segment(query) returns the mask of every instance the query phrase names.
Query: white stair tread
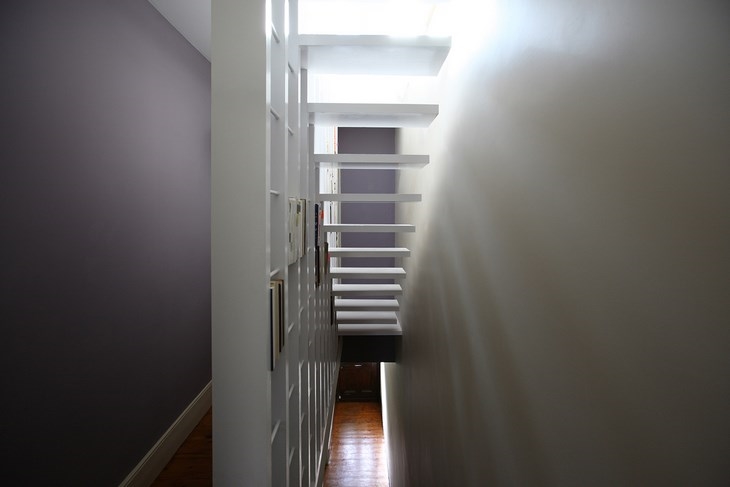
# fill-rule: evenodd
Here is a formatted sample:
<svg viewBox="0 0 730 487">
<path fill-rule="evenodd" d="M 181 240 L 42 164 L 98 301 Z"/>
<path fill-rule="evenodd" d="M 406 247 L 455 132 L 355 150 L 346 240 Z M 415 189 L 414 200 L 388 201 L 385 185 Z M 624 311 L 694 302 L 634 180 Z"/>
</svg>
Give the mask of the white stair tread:
<svg viewBox="0 0 730 487">
<path fill-rule="evenodd" d="M 372 193 L 321 193 L 317 195 L 318 200 L 325 201 L 358 202 L 419 202 L 423 199 L 420 194 L 394 194 Z"/>
<path fill-rule="evenodd" d="M 339 311 L 395 311 L 399 310 L 399 302 L 394 299 L 351 299 L 339 298 L 335 300 L 335 309 Z"/>
<path fill-rule="evenodd" d="M 450 49 L 451 41 L 449 37 L 432 37 L 428 36 L 400 37 L 381 35 L 300 35 L 298 39 L 301 46 L 306 48 L 306 67 L 312 72 L 339 74 L 380 74 L 422 76 L 437 75 Z"/>
<path fill-rule="evenodd" d="M 402 287 L 398 284 L 340 284 L 336 283 L 332 285 L 332 294 L 335 296 L 363 296 L 396 295 L 402 294 Z"/>
<path fill-rule="evenodd" d="M 354 169 L 387 169 L 410 168 L 418 168 L 423 167 L 428 164 L 430 159 L 428 155 L 396 154 L 314 154 L 314 162 L 321 167 L 347 168 Z"/>
<path fill-rule="evenodd" d="M 415 226 L 408 224 L 324 224 L 322 229 L 326 232 L 370 232 L 391 233 L 396 232 L 400 233 L 409 232 L 415 232 Z"/>
<path fill-rule="evenodd" d="M 393 311 L 336 311 L 336 317 L 338 324 L 380 324 L 397 323 L 397 314 Z"/>
<path fill-rule="evenodd" d="M 384 278 L 400 278 L 406 276 L 406 271 L 401 267 L 331 267 L 330 274 L 332 278 L 371 278 L 375 279 Z"/>
<path fill-rule="evenodd" d="M 402 335 L 402 330 L 399 323 L 394 324 L 338 324 L 338 335 L 343 336 L 366 336 L 395 335 Z"/>
<path fill-rule="evenodd" d="M 373 104 L 343 103 L 312 103 L 308 104 L 310 114 L 310 123 L 332 126 L 355 127 L 428 127 L 438 114 L 439 109 L 438 105 L 432 104 Z"/>
<path fill-rule="evenodd" d="M 398 247 L 331 247 L 329 250 L 330 257 L 405 257 L 410 256 L 410 251 L 408 248 Z"/>
</svg>

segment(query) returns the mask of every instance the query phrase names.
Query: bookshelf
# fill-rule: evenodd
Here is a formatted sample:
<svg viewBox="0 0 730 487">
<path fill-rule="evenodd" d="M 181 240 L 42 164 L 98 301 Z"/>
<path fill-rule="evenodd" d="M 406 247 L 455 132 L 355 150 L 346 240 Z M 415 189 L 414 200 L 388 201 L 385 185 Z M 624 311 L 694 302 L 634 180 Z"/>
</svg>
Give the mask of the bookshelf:
<svg viewBox="0 0 730 487">
<path fill-rule="evenodd" d="M 315 204 L 317 200 L 317 179 L 314 167 L 309 161 L 310 145 L 306 104 L 306 74 L 301 65 L 301 56 L 296 31 L 298 12 L 297 1 L 271 0 L 271 32 L 267 44 L 269 64 L 270 124 L 269 152 L 270 200 L 269 220 L 270 232 L 271 271 L 281 269 L 276 275 L 285 281 L 284 302 L 284 345 L 278 362 L 270 373 L 271 403 L 271 486 L 315 485 L 319 483 L 327 458 L 327 445 L 333 410 L 337 363 L 338 339 L 330 314 L 331 281 L 325 278 L 316 283 L 317 247 L 314 237 Z M 292 212 L 293 206 L 297 206 L 296 216 Z M 296 228 L 291 222 L 296 219 Z"/>
<path fill-rule="evenodd" d="M 213 95 L 213 240 L 212 245 L 213 293 L 214 472 L 217 482 L 225 485 L 296 486 L 319 486 L 326 461 L 338 367 L 338 335 L 331 316 L 331 279 L 315 280 L 314 206 L 319 188 L 314 165 L 310 160 L 309 115 L 305 98 L 307 78 L 301 64 L 301 51 L 297 39 L 297 0 L 271 0 L 252 2 L 226 2 L 216 5 L 211 14 L 214 28 L 212 65 Z M 282 301 L 276 328 L 271 326 L 269 294 L 275 291 Z M 296 204 L 299 223 L 295 246 L 290 238 L 290 206 Z M 269 288 L 275 280 L 279 287 Z"/>
<path fill-rule="evenodd" d="M 215 3 L 212 10 L 212 80 L 213 90 L 212 243 L 214 476 L 219 484 L 288 487 L 320 486 L 327 459 L 334 405 L 341 335 L 401 335 L 397 296 L 402 295 L 405 272 L 401 267 L 361 269 L 334 265 L 329 276 L 321 276 L 322 269 L 341 257 L 407 257 L 411 252 L 405 248 L 343 248 L 337 241 L 342 232 L 414 232 L 413 224 L 350 225 L 339 222 L 338 209 L 341 201 L 417 203 L 421 195 L 363 194 L 341 195 L 338 189 L 338 171 L 343 168 L 400 170 L 428 165 L 428 155 L 392 155 L 336 154 L 336 147 L 315 144 L 314 130 L 333 131 L 338 126 L 371 127 L 428 126 L 438 114 L 438 105 L 416 104 L 307 103 L 309 72 L 436 75 L 450 47 L 449 39 L 399 38 L 384 36 L 298 36 L 298 0 L 261 0 Z M 274 353 L 270 320 L 269 288 L 272 280 L 280 281 L 283 304 L 278 329 L 280 345 Z M 293 245 L 290 236 L 290 202 L 303 203 L 302 245 Z M 315 204 L 327 208 L 328 221 L 317 229 L 331 246 L 327 256 L 314 240 Z M 338 279 L 351 277 L 392 278 L 402 284 L 339 284 Z M 339 315 L 340 324 L 331 325 Z"/>
</svg>

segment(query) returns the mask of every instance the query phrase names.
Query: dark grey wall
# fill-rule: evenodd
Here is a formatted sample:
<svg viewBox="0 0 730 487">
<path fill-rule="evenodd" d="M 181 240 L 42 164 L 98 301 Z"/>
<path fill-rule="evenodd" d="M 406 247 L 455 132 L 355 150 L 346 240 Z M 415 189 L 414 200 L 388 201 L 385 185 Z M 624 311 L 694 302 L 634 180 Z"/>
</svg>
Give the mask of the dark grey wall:
<svg viewBox="0 0 730 487">
<path fill-rule="evenodd" d="M 0 152 L 0 309 L 3 400 L 0 421 L 4 485 L 117 485 L 210 379 L 210 65 L 145 0 L 77 1 L 5 1 L 0 14 L 0 58 L 2 66 Z"/>
<path fill-rule="evenodd" d="M 391 128 L 338 128 L 338 153 L 383 154 L 395 154 L 395 130 Z M 340 184 L 342 193 L 395 193 L 395 170 L 364 170 L 352 169 L 340 171 L 341 180 Z M 346 223 L 395 223 L 395 203 L 350 203 L 341 203 L 341 222 Z M 342 245 L 346 247 L 391 247 L 395 245 L 395 235 L 387 233 L 342 233 Z M 342 265 L 357 267 L 392 267 L 394 258 L 369 258 L 342 258 Z M 392 282 L 392 280 L 381 281 L 373 280 L 342 280 L 349 283 L 364 282 Z"/>
</svg>

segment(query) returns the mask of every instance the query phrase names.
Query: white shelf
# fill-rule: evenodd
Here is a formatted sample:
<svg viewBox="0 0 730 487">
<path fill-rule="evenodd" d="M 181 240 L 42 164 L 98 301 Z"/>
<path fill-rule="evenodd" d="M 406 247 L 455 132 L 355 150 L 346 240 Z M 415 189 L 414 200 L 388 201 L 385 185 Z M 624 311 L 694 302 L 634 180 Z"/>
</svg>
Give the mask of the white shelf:
<svg viewBox="0 0 730 487">
<path fill-rule="evenodd" d="M 397 247 L 333 247 L 329 249 L 330 257 L 406 257 L 410 256 L 410 252 L 409 248 Z"/>
<path fill-rule="evenodd" d="M 406 276 L 406 271 L 401 267 L 332 267 L 330 271 L 330 276 L 333 278 L 371 278 L 375 279 L 386 278 L 400 278 Z"/>
<path fill-rule="evenodd" d="M 451 46 L 451 39 L 447 37 L 436 37 L 422 36 L 401 38 L 383 35 L 299 35 L 299 44 L 305 48 L 306 67 L 312 72 L 339 74 L 370 74 L 434 76 L 438 74 Z"/>
<path fill-rule="evenodd" d="M 393 311 L 337 311 L 337 316 L 336 316 L 338 324 L 395 324 L 398 320 L 396 313 Z"/>
<path fill-rule="evenodd" d="M 395 299 L 351 299 L 339 298 L 335 300 L 335 309 L 339 311 L 399 311 L 399 302 Z"/>
<path fill-rule="evenodd" d="M 343 336 L 397 336 L 402 335 L 402 330 L 399 323 L 394 324 L 338 324 L 338 335 Z"/>
<path fill-rule="evenodd" d="M 413 168 L 421 168 L 425 166 L 429 163 L 429 155 L 379 154 L 314 154 L 313 158 L 316 165 L 320 167 L 324 167 L 354 169 L 390 169 Z"/>
<path fill-rule="evenodd" d="M 271 434 L 271 443 L 273 444 L 276 438 L 282 424 L 282 423 L 281 419 L 275 423 L 275 425 Z"/>
<path fill-rule="evenodd" d="M 278 45 L 281 42 L 280 37 L 274 25 L 271 25 L 271 33 L 272 37 Z"/>
<path fill-rule="evenodd" d="M 322 229 L 326 232 L 367 232 L 390 233 L 410 233 L 415 232 L 415 226 L 408 224 L 324 224 Z"/>
<path fill-rule="evenodd" d="M 369 104 L 347 103 L 312 103 L 308 104 L 310 115 L 310 123 L 331 126 L 356 127 L 428 127 L 438 114 L 439 109 L 438 105 L 430 104 Z"/>
<path fill-rule="evenodd" d="M 371 193 L 325 193 L 317 195 L 318 200 L 325 201 L 356 202 L 419 202 L 423 199 L 420 194 L 393 194 Z"/>
<path fill-rule="evenodd" d="M 398 284 L 336 284 L 332 284 L 332 295 L 337 296 L 392 296 L 402 294 L 402 287 Z"/>
</svg>

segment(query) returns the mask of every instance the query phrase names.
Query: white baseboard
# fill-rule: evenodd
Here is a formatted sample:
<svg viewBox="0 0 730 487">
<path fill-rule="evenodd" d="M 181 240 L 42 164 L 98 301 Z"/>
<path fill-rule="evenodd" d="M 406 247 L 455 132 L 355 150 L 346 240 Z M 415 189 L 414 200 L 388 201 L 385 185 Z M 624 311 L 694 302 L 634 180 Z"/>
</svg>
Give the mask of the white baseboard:
<svg viewBox="0 0 730 487">
<path fill-rule="evenodd" d="M 338 339 L 337 365 L 331 384 L 331 392 L 330 407 L 327 413 L 327 421 L 325 431 L 323 444 L 319 459 L 315 484 L 316 487 L 323 487 L 325 468 L 329 462 L 334 416 L 337 398 L 337 388 L 339 372 L 340 368 L 343 343 L 342 339 Z"/>
<path fill-rule="evenodd" d="M 186 408 L 136 466 L 121 483 L 119 487 L 149 487 L 168 463 L 182 444 L 212 405 L 212 384 L 210 381 L 198 395 Z"/>
</svg>

